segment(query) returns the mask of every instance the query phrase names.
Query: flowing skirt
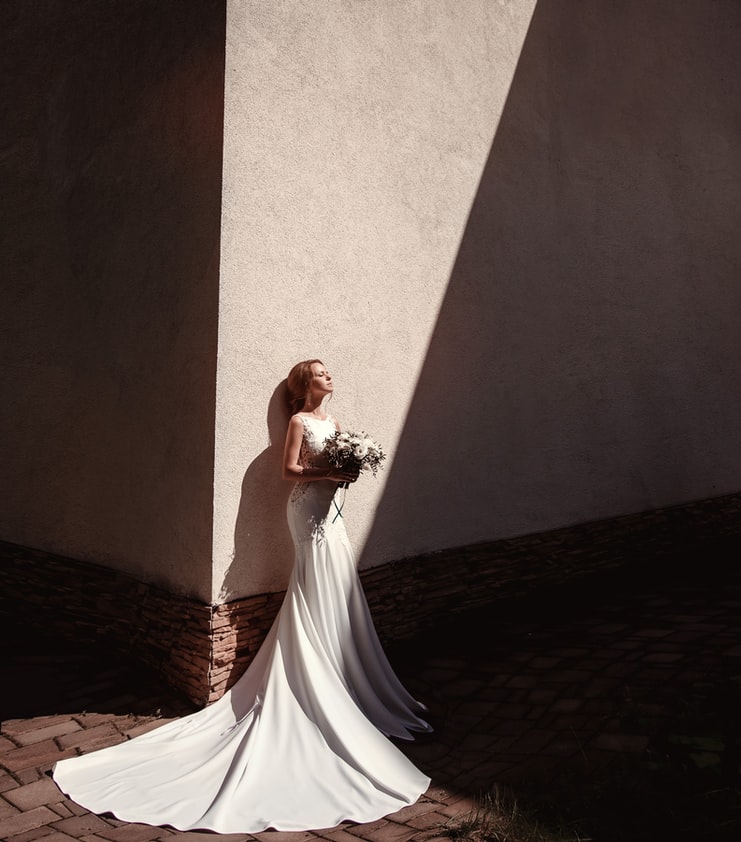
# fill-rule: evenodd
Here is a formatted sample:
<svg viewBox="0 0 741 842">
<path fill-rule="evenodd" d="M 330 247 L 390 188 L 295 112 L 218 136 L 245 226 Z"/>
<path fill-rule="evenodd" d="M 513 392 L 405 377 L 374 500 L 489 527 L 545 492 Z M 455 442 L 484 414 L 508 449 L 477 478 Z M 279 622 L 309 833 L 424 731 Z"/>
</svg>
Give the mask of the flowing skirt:
<svg viewBox="0 0 741 842">
<path fill-rule="evenodd" d="M 296 487 L 288 506 L 289 523 L 296 547 L 296 560 L 283 605 L 262 647 L 239 682 L 216 703 L 127 742 L 55 764 L 54 778 L 62 791 L 94 813 L 108 812 L 125 821 L 171 826 L 179 830 L 208 829 L 224 833 L 330 828 L 345 820 L 369 822 L 414 803 L 430 782 L 385 735 L 412 740 L 412 732 L 432 730 L 420 716 L 425 709 L 405 691 L 386 659 L 375 632 L 337 502 L 334 483 L 316 482 Z"/>
</svg>

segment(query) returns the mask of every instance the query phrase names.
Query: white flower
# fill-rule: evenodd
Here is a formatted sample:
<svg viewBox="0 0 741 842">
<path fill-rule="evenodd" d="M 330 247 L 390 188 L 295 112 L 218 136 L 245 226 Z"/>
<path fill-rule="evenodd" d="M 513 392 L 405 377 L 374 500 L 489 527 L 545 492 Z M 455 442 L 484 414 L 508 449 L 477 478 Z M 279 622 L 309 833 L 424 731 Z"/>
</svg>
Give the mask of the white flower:
<svg viewBox="0 0 741 842">
<path fill-rule="evenodd" d="M 368 452 L 368 446 L 363 442 L 359 442 L 353 449 L 354 456 L 358 459 L 364 459 Z"/>
</svg>

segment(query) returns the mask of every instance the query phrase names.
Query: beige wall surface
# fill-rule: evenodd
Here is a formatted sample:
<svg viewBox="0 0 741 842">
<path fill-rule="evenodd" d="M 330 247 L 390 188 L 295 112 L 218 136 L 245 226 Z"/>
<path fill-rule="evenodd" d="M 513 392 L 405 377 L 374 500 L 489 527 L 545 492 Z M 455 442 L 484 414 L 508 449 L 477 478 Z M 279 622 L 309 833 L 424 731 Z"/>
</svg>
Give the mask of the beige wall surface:
<svg viewBox="0 0 741 842">
<path fill-rule="evenodd" d="M 208 600 L 211 587 L 211 532 L 214 396 L 223 97 L 224 3 L 197 0 L 77 2 L 41 2 L 4 5 L 2 36 L 3 201 L 0 208 L 4 263 L 0 379 L 0 475 L 3 479 L 0 538 L 97 562 Z"/>
<path fill-rule="evenodd" d="M 741 258 L 739 182 L 741 167 L 741 5 L 730 0 L 715 3 L 631 2 L 538 2 L 479 186 L 365 552 L 368 561 L 497 537 L 515 535 L 737 491 L 741 486 Z"/>
<path fill-rule="evenodd" d="M 228 5 L 224 182 L 215 472 L 214 595 L 223 599 L 283 586 L 292 556 L 282 513 L 288 491 L 277 477 L 284 427 L 277 385 L 295 360 L 320 355 L 335 374 L 338 389 L 331 408 L 347 426 L 364 426 L 393 456 L 382 478 L 361 480 L 349 493 L 345 519 L 365 567 L 430 550 L 510 536 L 733 491 L 741 487 L 739 349 L 741 310 L 738 180 L 741 144 L 738 38 L 741 10 L 736 2 L 509 2 L 441 0 L 232 3 Z"/>
<path fill-rule="evenodd" d="M 102 563 L 201 599 L 219 601 L 282 588 L 293 558 L 283 512 L 290 487 L 278 477 L 286 419 L 280 384 L 294 361 L 319 355 L 334 373 L 338 389 L 330 408 L 347 427 L 365 429 L 390 451 L 388 466 L 376 480 L 364 477 L 348 493 L 344 516 L 363 565 L 736 491 L 741 487 L 740 224 L 737 186 L 741 159 L 741 7 L 735 0 L 677 3 L 672 0 L 561 3 L 542 0 L 287 0 L 107 0 L 9 4 L 1 32 L 4 201 L 0 213 L 5 261 L 0 359 L 0 471 L 4 484 L 0 538 Z"/>
<path fill-rule="evenodd" d="M 364 428 L 393 453 L 403 430 L 404 421 L 528 24 L 533 3 L 450 2 L 229 3 L 227 19 L 224 192 L 219 330 L 214 537 L 215 587 L 224 576 L 221 599 L 283 587 L 293 556 L 284 516 L 288 487 L 278 476 L 286 420 L 275 389 L 295 361 L 319 355 L 335 375 L 336 393 L 330 408 L 347 428 Z M 361 548 L 389 471 L 375 479 L 365 477 L 349 491 L 344 517 L 357 547 Z M 394 547 L 369 559 L 373 564 L 399 556 Z"/>
</svg>

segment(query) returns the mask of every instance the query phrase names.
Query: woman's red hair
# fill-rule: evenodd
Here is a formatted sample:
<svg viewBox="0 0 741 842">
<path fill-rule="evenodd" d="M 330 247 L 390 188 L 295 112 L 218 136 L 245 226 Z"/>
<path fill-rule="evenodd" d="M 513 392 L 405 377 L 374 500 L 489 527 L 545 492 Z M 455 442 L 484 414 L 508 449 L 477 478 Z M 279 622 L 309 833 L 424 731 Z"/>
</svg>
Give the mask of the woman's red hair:
<svg viewBox="0 0 741 842">
<path fill-rule="evenodd" d="M 286 380 L 288 396 L 288 405 L 292 415 L 300 411 L 304 404 L 310 382 L 313 376 L 312 366 L 317 363 L 323 365 L 322 361 L 318 359 L 313 359 L 300 362 L 293 366 L 288 375 Z"/>
</svg>

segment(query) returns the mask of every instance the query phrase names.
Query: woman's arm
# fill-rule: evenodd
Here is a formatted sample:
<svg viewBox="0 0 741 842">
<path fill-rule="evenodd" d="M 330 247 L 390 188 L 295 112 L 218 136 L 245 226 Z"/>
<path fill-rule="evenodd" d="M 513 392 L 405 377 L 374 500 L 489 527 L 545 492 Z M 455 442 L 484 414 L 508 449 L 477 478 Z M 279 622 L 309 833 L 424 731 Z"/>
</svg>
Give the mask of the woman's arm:
<svg viewBox="0 0 741 842">
<path fill-rule="evenodd" d="M 287 432 L 284 451 L 282 470 L 282 475 L 284 480 L 299 481 L 331 480 L 337 482 L 351 482 L 357 480 L 357 472 L 350 470 L 336 468 L 329 466 L 325 468 L 319 467 L 304 467 L 299 463 L 299 459 L 304 430 L 303 423 L 298 415 L 294 415 L 290 420 Z"/>
</svg>

